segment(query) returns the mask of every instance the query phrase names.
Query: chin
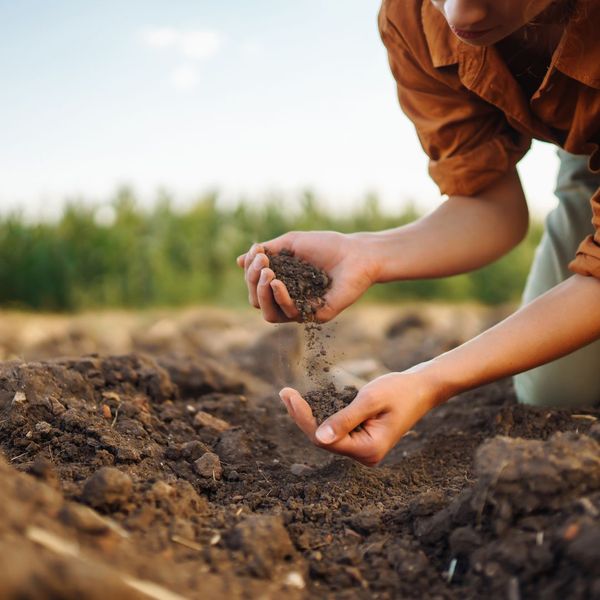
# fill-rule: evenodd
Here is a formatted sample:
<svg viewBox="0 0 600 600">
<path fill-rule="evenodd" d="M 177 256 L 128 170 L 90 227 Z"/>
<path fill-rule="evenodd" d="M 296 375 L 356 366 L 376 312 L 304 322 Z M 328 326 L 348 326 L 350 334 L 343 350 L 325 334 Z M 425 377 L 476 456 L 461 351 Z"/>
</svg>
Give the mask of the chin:
<svg viewBox="0 0 600 600">
<path fill-rule="evenodd" d="M 484 47 L 491 46 L 495 44 L 505 38 L 509 34 L 503 35 L 494 34 L 490 35 L 485 35 L 481 37 L 477 38 L 467 39 L 457 35 L 458 39 L 459 39 L 464 43 L 474 47 Z"/>
</svg>

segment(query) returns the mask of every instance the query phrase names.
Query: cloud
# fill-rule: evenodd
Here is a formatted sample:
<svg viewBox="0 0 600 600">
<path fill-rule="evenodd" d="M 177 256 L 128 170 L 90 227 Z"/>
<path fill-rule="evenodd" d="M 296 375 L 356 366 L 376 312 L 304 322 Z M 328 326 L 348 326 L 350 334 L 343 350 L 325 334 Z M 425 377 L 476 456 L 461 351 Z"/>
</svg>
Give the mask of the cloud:
<svg viewBox="0 0 600 600">
<path fill-rule="evenodd" d="M 148 28 L 141 32 L 141 38 L 145 45 L 156 48 L 166 48 L 175 45 L 177 39 L 178 33 L 175 29 L 169 28 Z"/>
<path fill-rule="evenodd" d="M 187 58 L 201 60 L 209 58 L 213 56 L 218 52 L 222 45 L 222 37 L 218 32 L 210 31 L 191 31 L 180 34 L 179 41 L 180 50 Z"/>
<path fill-rule="evenodd" d="M 223 46 L 223 37 L 221 33 L 217 31 L 207 30 L 184 30 L 175 28 L 167 27 L 158 28 L 154 27 L 147 27 L 141 33 L 141 40 L 147 46 L 159 49 L 169 49 L 174 51 L 183 58 L 190 60 L 206 60 L 216 55 Z"/>
<path fill-rule="evenodd" d="M 147 27 L 140 32 L 139 38 L 144 45 L 151 48 L 170 52 L 173 58 L 183 63 L 174 68 L 169 77 L 170 82 L 178 91 L 189 91 L 198 85 L 200 78 L 198 63 L 209 60 L 219 52 L 224 42 L 222 34 L 218 31 L 208 30 L 186 30 L 170 27 Z"/>
<path fill-rule="evenodd" d="M 185 65 L 181 65 L 174 69 L 171 75 L 170 80 L 175 88 L 181 91 L 186 91 L 195 88 L 199 81 L 199 74 L 197 68 L 193 65 L 187 64 Z"/>
<path fill-rule="evenodd" d="M 262 44 L 255 40 L 251 40 L 245 42 L 241 44 L 240 48 L 242 56 L 250 58 L 257 58 L 262 56 L 265 54 L 265 50 Z"/>
</svg>

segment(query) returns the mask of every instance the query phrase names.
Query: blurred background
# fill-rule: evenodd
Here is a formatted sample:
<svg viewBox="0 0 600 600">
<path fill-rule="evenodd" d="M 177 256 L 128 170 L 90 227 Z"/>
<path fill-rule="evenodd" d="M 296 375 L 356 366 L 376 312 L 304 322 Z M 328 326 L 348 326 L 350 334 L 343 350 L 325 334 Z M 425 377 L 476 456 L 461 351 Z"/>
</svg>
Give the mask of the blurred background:
<svg viewBox="0 0 600 600">
<path fill-rule="evenodd" d="M 427 174 L 427 162 L 412 127 L 397 105 L 395 88 L 377 28 L 378 1 L 359 0 L 230 0 L 225 3 L 203 0 L 154 1 L 0 0 L 0 32 L 2 37 L 0 115 L 0 306 L 48 311 L 78 311 L 87 309 L 178 306 L 203 303 L 242 307 L 246 301 L 243 282 L 234 261 L 254 241 L 268 239 L 291 229 L 377 230 L 408 222 L 442 202 Z M 368 294 L 371 300 L 423 299 L 472 300 L 493 304 L 517 301 L 541 230 L 541 221 L 552 205 L 557 160 L 551 147 L 536 143 L 520 167 L 534 222 L 526 242 L 501 261 L 473 274 L 436 281 L 408 282 L 377 287 Z"/>
</svg>

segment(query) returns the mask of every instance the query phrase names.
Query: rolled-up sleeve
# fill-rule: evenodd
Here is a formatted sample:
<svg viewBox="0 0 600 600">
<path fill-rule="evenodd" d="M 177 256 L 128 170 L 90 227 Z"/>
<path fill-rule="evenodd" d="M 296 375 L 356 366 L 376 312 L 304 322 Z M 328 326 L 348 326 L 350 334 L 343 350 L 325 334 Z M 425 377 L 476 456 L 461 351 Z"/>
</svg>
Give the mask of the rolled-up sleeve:
<svg viewBox="0 0 600 600">
<path fill-rule="evenodd" d="M 600 187 L 591 199 L 592 215 L 592 222 L 595 228 L 595 233 L 585 238 L 578 248 L 575 259 L 569 265 L 570 270 L 580 275 L 589 276 L 600 278 Z"/>
<path fill-rule="evenodd" d="M 400 105 L 415 127 L 421 144 L 429 158 L 429 173 L 438 186 L 442 194 L 472 196 L 487 188 L 516 165 L 530 147 L 531 137 L 518 132 L 509 125 L 503 112 L 483 100 L 462 86 L 454 67 L 435 69 L 417 50 L 409 48 L 400 31 L 380 13 L 379 26 L 382 39 L 386 47 L 392 72 L 396 81 Z"/>
</svg>

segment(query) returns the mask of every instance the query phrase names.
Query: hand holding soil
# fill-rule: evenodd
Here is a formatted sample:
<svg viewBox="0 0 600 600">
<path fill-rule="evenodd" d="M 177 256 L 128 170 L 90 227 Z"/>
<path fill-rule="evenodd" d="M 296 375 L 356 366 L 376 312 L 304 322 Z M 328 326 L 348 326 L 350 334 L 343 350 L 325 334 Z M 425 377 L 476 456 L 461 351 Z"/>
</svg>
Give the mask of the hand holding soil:
<svg viewBox="0 0 600 600">
<path fill-rule="evenodd" d="M 308 402 L 294 388 L 284 388 L 279 394 L 289 413 L 297 425 L 314 444 L 332 452 L 347 456 L 367 466 L 376 466 L 406 432 L 410 430 L 427 412 L 441 401 L 439 394 L 423 367 L 420 365 L 402 373 L 391 373 L 377 378 L 362 388 L 354 400 L 319 425 Z"/>
<path fill-rule="evenodd" d="M 331 281 L 331 286 L 324 297 L 324 302 L 317 308 L 313 319 L 319 322 L 327 322 L 356 301 L 376 280 L 376 267 L 370 260 L 361 236 L 356 234 L 348 235 L 335 232 L 291 232 L 263 244 L 256 244 L 246 253 L 237 258 L 237 264 L 244 269 L 250 304 L 261 310 L 266 321 L 274 323 L 305 320 L 284 283 L 278 279 L 270 264 L 269 255 L 278 255 L 284 250 L 289 250 L 294 256 L 311 264 L 326 273 Z"/>
</svg>

